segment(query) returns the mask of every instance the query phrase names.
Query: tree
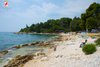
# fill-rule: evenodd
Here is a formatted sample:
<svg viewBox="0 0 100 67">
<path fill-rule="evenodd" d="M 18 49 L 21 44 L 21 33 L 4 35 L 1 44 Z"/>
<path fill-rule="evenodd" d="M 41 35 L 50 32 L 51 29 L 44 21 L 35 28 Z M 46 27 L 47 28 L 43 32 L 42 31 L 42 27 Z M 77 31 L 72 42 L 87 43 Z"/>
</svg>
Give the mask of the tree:
<svg viewBox="0 0 100 67">
<path fill-rule="evenodd" d="M 52 33 L 64 32 L 75 31 L 85 31 L 87 29 L 91 31 L 91 29 L 95 29 L 100 28 L 100 4 L 94 2 L 94 3 L 91 4 L 86 10 L 86 12 L 81 14 L 81 18 L 77 17 L 74 17 L 74 19 L 64 17 L 59 19 L 50 19 L 45 22 L 41 22 L 36 24 L 32 24 L 31 26 L 25 25 L 27 26 L 19 31 L 22 32 L 30 32 L 45 33 L 49 33 L 47 32 Z"/>
<path fill-rule="evenodd" d="M 81 30 L 86 30 L 86 24 L 85 26 L 86 22 L 86 14 L 81 14 L 81 19 L 80 26 Z"/>
<path fill-rule="evenodd" d="M 76 17 L 75 16 L 70 25 L 71 32 L 72 31 L 80 31 L 81 29 L 79 25 L 80 25 L 81 19 Z"/>
<path fill-rule="evenodd" d="M 87 28 L 90 32 L 92 29 L 95 29 L 97 25 L 96 21 L 93 17 L 89 17 L 86 21 L 86 30 Z"/>
<path fill-rule="evenodd" d="M 80 26 L 82 30 L 89 29 L 91 30 L 92 28 L 99 28 L 100 26 L 100 4 L 93 2 L 95 3 L 93 3 L 86 9 L 86 13 L 81 14 L 81 17 L 82 21 L 80 25 Z M 93 25 L 91 24 L 95 24 L 95 27 Z M 90 25 L 89 26 L 89 24 L 90 24 Z"/>
<path fill-rule="evenodd" d="M 29 31 L 33 32 L 34 30 L 34 28 L 35 24 L 33 24 L 29 27 Z"/>
</svg>

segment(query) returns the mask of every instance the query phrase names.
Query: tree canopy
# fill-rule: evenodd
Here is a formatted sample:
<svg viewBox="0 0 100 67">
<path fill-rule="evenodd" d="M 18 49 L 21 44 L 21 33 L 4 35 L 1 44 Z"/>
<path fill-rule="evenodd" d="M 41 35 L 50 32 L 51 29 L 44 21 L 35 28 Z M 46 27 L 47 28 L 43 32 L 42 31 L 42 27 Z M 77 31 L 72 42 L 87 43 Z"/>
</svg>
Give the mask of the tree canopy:
<svg viewBox="0 0 100 67">
<path fill-rule="evenodd" d="M 94 2 L 94 3 L 89 6 L 87 10 L 86 8 L 86 13 L 81 14 L 81 17 L 82 21 L 80 25 L 81 26 L 81 30 L 83 27 L 84 31 L 85 29 L 89 29 L 90 30 L 95 29 L 100 27 L 100 4 Z"/>
<path fill-rule="evenodd" d="M 36 24 L 32 24 L 31 26 L 25 25 L 27 26 L 19 31 L 22 32 L 30 32 L 45 33 L 53 33 L 62 32 L 77 31 L 85 31 L 87 29 L 91 31 L 93 29 L 95 29 L 100 28 L 100 4 L 99 3 L 95 3 L 95 2 L 91 4 L 86 10 L 86 12 L 81 14 L 81 17 L 74 17 L 73 19 L 71 18 L 70 18 L 66 17 L 68 18 L 64 17 L 59 19 L 50 19 L 45 22 L 41 22 Z"/>
</svg>

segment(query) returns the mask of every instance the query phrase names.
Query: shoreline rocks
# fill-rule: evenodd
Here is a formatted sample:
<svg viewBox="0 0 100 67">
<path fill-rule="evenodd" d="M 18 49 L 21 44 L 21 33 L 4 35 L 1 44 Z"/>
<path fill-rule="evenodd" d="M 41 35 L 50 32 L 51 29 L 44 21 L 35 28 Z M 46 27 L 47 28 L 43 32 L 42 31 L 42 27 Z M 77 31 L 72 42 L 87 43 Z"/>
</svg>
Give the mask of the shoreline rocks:
<svg viewBox="0 0 100 67">
<path fill-rule="evenodd" d="M 46 42 L 35 42 L 27 44 L 17 45 L 7 49 L 2 51 L 0 51 L 0 58 L 7 54 L 10 50 L 20 49 L 24 47 L 33 46 L 46 47 L 48 47 L 54 44 L 49 43 L 52 41 L 48 42 L 50 41 Z"/>
<path fill-rule="evenodd" d="M 5 65 L 2 67 L 23 67 L 24 64 L 29 61 L 40 57 L 40 58 L 43 57 L 47 57 L 47 55 L 43 52 L 36 52 L 35 54 L 23 55 L 25 56 L 18 55 L 12 59 Z"/>
<path fill-rule="evenodd" d="M 21 67 L 27 62 L 32 59 L 34 59 L 34 56 L 41 56 L 39 55 L 44 56 L 46 56 L 45 53 L 39 53 L 36 55 L 29 55 L 31 54 L 22 56 L 19 55 L 12 59 L 5 65 L 3 66 L 6 67 Z M 37 42 L 26 44 L 14 46 L 8 49 L 8 52 L 10 50 L 24 48 L 22 47 L 35 46 L 45 47 L 43 48 L 47 47 L 51 49 L 55 48 L 54 47 L 53 41 L 54 42 L 55 42 L 53 38 L 52 40 L 46 42 L 46 41 L 41 42 Z M 55 39 L 56 39 L 56 38 L 55 37 Z M 57 39 L 57 41 L 58 41 L 58 40 Z M 6 54 L 6 53 L 5 52 L 5 54 Z M 4 55 L 3 54 L 3 56 L 4 56 Z"/>
<path fill-rule="evenodd" d="M 39 42 L 36 42 L 27 44 L 18 45 L 14 46 L 8 49 L 9 50 L 10 49 L 14 49 L 12 48 L 18 49 L 23 47 L 32 46 L 36 46 L 34 45 L 41 43 Z"/>
<path fill-rule="evenodd" d="M 7 65 L 4 65 L 4 67 L 22 67 L 23 65 L 24 64 L 30 60 L 32 60 L 34 55 L 29 55 L 21 56 L 19 55 L 17 56 L 13 59 L 9 61 Z"/>
<path fill-rule="evenodd" d="M 0 58 L 4 56 L 4 55 L 8 53 L 8 50 L 3 50 L 5 51 L 0 51 Z"/>
</svg>

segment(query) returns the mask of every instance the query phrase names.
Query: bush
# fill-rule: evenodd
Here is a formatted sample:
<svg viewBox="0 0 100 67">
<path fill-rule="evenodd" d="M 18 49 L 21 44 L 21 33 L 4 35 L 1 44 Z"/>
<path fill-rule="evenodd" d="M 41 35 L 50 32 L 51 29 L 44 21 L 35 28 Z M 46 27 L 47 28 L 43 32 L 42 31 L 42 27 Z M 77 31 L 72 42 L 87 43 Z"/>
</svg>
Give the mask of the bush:
<svg viewBox="0 0 100 67">
<path fill-rule="evenodd" d="M 95 42 L 97 46 L 100 46 L 100 38 L 98 38 Z"/>
<path fill-rule="evenodd" d="M 88 55 L 89 54 L 91 54 L 95 52 L 96 50 L 96 46 L 93 44 L 86 44 L 82 49 L 83 52 Z"/>
</svg>

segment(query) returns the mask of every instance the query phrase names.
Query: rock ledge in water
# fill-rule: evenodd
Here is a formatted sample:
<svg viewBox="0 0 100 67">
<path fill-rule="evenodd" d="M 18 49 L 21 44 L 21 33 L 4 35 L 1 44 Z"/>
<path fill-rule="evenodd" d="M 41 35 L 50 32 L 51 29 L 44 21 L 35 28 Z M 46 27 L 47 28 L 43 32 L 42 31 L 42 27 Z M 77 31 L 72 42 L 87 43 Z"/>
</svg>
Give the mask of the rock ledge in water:
<svg viewBox="0 0 100 67">
<path fill-rule="evenodd" d="M 6 67 L 22 67 L 23 65 L 24 64 L 30 60 L 34 59 L 33 58 L 33 55 L 29 55 L 21 56 L 19 55 L 17 56 L 13 59 L 9 61 L 7 65 L 3 66 Z"/>
</svg>

